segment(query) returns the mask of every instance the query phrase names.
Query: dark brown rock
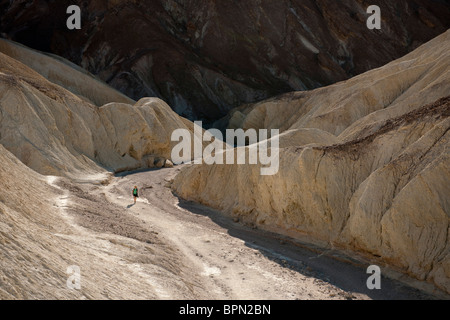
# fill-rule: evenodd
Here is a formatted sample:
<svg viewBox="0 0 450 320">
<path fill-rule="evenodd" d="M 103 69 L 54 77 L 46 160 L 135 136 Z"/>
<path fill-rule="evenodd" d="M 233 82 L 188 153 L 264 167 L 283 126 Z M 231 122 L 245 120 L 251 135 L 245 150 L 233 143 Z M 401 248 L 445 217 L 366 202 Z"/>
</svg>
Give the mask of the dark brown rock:
<svg viewBox="0 0 450 320">
<path fill-rule="evenodd" d="M 379 67 L 411 51 L 421 44 L 444 32 L 449 26 L 450 7 L 448 2 L 434 2 L 423 0 L 376 1 L 381 8 L 382 30 L 368 30 L 366 26 L 368 1 L 358 0 L 339 1 L 329 0 L 304 0 L 215 1 L 173 0 L 117 1 L 95 0 L 90 1 L 68 0 L 54 1 L 32 0 L 12 1 L 0 0 L 0 32 L 5 36 L 29 46 L 60 55 L 82 66 L 132 98 L 137 100 L 144 96 L 157 96 L 164 99 L 180 114 L 192 119 L 199 118 L 214 120 L 224 115 L 232 108 L 245 103 L 253 102 L 285 92 L 316 88 L 349 78 L 373 68 Z M 69 31 L 66 27 L 66 7 L 76 3 L 82 8 L 82 30 Z"/>
</svg>

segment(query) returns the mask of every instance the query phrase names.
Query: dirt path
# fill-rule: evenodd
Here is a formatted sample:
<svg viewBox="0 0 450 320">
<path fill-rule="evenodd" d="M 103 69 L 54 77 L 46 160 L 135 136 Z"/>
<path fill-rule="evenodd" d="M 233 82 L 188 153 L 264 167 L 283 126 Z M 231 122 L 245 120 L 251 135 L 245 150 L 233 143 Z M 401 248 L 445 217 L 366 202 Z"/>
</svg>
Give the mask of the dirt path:
<svg viewBox="0 0 450 320">
<path fill-rule="evenodd" d="M 174 196 L 167 184 L 176 174 L 177 168 L 128 173 L 112 178 L 108 185 L 100 188 L 108 202 L 123 208 L 123 213 L 134 219 L 138 219 L 152 228 L 154 234 L 163 239 L 170 248 L 182 257 L 183 276 L 191 279 L 193 295 L 185 298 L 214 299 L 281 299 L 285 300 L 298 299 L 421 299 L 430 297 L 399 282 L 382 277 L 382 290 L 369 290 L 365 284 L 369 275 L 365 273 L 368 265 L 349 259 L 334 251 L 324 251 L 291 240 L 284 237 L 241 225 L 211 209 L 200 205 L 183 201 Z M 135 206 L 130 192 L 135 184 L 140 188 L 140 198 Z M 180 298 L 179 294 L 167 292 L 161 298 Z"/>
<path fill-rule="evenodd" d="M 108 265 L 108 272 L 101 270 L 82 257 L 77 257 L 78 261 L 86 261 L 81 266 L 91 276 L 96 287 L 103 288 L 110 280 L 98 280 L 106 274 L 116 274 L 116 285 L 107 285 L 104 296 L 129 299 L 205 299 L 238 300 L 351 299 L 425 299 L 431 297 L 391 279 L 381 277 L 382 290 L 369 290 L 366 285 L 367 277 L 366 270 L 369 265 L 350 258 L 334 250 L 323 250 L 282 236 L 245 226 L 207 207 L 181 200 L 172 194 L 169 183 L 178 172 L 178 168 L 134 172 L 116 176 L 105 181 L 93 180 L 76 181 L 65 179 L 50 182 L 64 190 L 64 204 L 69 223 L 80 229 L 79 239 L 90 239 L 87 248 L 103 256 Z M 140 188 L 140 197 L 134 205 L 131 191 L 135 184 Z"/>
</svg>

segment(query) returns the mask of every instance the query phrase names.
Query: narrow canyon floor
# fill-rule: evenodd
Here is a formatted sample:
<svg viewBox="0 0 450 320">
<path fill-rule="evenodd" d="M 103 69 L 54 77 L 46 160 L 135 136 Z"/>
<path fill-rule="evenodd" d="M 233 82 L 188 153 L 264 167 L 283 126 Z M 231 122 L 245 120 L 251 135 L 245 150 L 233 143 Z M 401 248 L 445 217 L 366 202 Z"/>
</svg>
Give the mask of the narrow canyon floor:
<svg viewBox="0 0 450 320">
<path fill-rule="evenodd" d="M 163 299 L 290 300 L 327 299 L 331 300 L 404 299 L 434 299 L 431 295 L 407 285 L 403 282 L 382 276 L 381 289 L 368 290 L 366 283 L 369 276 L 366 271 L 369 264 L 346 255 L 334 249 L 323 249 L 283 236 L 242 224 L 210 208 L 180 199 L 173 194 L 169 186 L 179 167 L 156 170 L 135 171 L 111 176 L 107 179 L 84 178 L 77 181 L 61 178 L 49 178 L 49 183 L 62 190 L 54 205 L 61 208 L 61 213 L 74 229 L 78 229 L 80 239 L 76 241 L 106 257 L 109 272 L 99 270 L 101 264 L 85 268 L 83 264 L 91 263 L 85 257 L 72 257 L 72 261 L 80 261 L 82 275 L 96 287 L 102 298 L 119 299 Z M 131 193 L 134 185 L 140 188 L 140 197 L 135 205 Z M 114 285 L 116 275 L 120 280 L 120 284 Z M 91 298 L 82 294 L 76 298 Z"/>
</svg>

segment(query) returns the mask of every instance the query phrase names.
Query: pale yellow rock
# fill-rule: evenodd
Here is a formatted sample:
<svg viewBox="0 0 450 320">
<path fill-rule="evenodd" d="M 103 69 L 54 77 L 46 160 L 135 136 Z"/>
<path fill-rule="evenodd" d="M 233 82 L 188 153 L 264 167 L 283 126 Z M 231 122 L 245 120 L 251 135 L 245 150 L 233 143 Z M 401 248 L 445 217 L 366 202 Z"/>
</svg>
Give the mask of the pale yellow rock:
<svg viewBox="0 0 450 320">
<path fill-rule="evenodd" d="M 112 210 L 116 210 L 117 217 L 125 216 L 124 209 L 113 206 L 106 201 L 99 203 L 101 196 L 86 205 L 81 204 L 82 199 L 74 197 L 74 193 L 58 186 L 61 178 L 50 176 L 42 176 L 26 166 L 0 144 L 0 300 L 45 300 L 52 299 L 71 300 L 102 299 L 124 300 L 147 299 L 152 300 L 161 298 L 161 292 L 155 283 L 164 283 L 164 290 L 171 283 L 177 290 L 170 291 L 174 299 L 193 298 L 187 289 L 182 286 L 184 275 L 179 274 L 180 266 L 184 264 L 166 248 L 170 246 L 160 238 L 156 238 L 151 229 L 145 231 L 151 244 L 134 239 L 126 234 L 121 235 L 108 229 L 111 224 L 119 224 L 124 222 L 111 220 Z M 83 213 L 88 214 L 94 210 L 99 215 L 104 214 L 107 222 L 102 230 L 96 230 L 94 226 L 81 227 L 79 220 Z M 80 290 L 68 287 L 75 270 L 72 266 L 78 267 L 80 272 Z M 138 229 L 142 230 L 147 227 L 140 221 L 126 220 L 126 224 L 135 223 Z M 85 175 L 84 180 L 96 183 L 101 182 Z M 98 175 L 95 179 L 106 178 Z M 65 184 L 69 180 L 61 179 Z"/>
<path fill-rule="evenodd" d="M 165 164 L 166 160 L 163 158 L 158 157 L 154 162 L 154 166 L 157 168 L 163 168 Z"/>
<path fill-rule="evenodd" d="M 217 208 L 229 215 L 262 228 L 304 239 L 330 247 L 335 246 L 363 254 L 376 262 L 405 273 L 414 278 L 426 281 L 446 293 L 450 293 L 449 273 L 450 249 L 449 235 L 450 217 L 450 177 L 449 160 L 450 98 L 440 99 L 450 94 L 450 30 L 410 54 L 381 68 L 373 70 L 347 81 L 309 92 L 296 92 L 236 109 L 230 128 L 280 129 L 280 161 L 278 174 L 271 176 L 260 176 L 260 165 L 195 165 L 184 167 L 171 186 L 180 197 Z"/>
<path fill-rule="evenodd" d="M 449 93 L 450 30 L 400 60 L 347 81 L 309 92 L 295 92 L 235 110 L 230 122 L 232 128 L 280 129 L 280 161 L 278 174 L 271 176 L 261 176 L 260 165 L 191 165 L 184 168 L 171 185 L 181 197 L 215 207 L 240 220 L 270 230 L 308 239 L 323 245 L 353 250 L 450 293 L 449 202 L 450 187 L 449 152 L 449 98 L 437 101 Z M 169 140 L 174 129 L 193 130 L 193 124 L 175 114 L 165 102 L 155 98 L 145 98 L 136 103 L 116 100 L 116 93 L 94 86 L 92 90 L 61 76 L 62 66 L 44 77 L 46 63 L 57 64 L 34 54 L 37 64 L 21 50 L 8 52 L 24 63 L 0 53 L 0 180 L 1 187 L 0 200 L 0 252 L 8 259 L 0 259 L 1 273 L 26 260 L 22 268 L 33 267 L 41 252 L 51 251 L 45 258 L 54 276 L 44 278 L 54 282 L 64 277 L 68 253 L 75 252 L 83 258 L 88 271 L 96 278 L 98 266 L 107 264 L 110 253 L 91 267 L 89 258 L 71 242 L 84 243 L 86 234 L 73 234 L 54 206 L 64 205 L 61 192 L 39 174 L 68 176 L 101 175 L 107 172 L 170 165 L 171 150 L 176 143 Z M 32 281 L 38 284 L 32 290 L 9 283 L 0 287 L 0 297 L 68 297 L 67 290 L 53 291 L 55 286 L 44 287 L 36 272 Z M 113 286 L 118 288 L 127 275 L 122 268 L 108 270 L 120 274 Z M 2 279 L 27 283 L 21 274 L 2 275 Z M 68 230 L 61 240 L 52 233 L 51 227 Z M 86 288 L 93 298 L 103 296 L 94 285 Z M 108 241 L 94 238 L 88 240 L 98 245 Z M 92 255 L 101 254 L 96 248 L 87 246 Z M 140 286 L 138 274 L 131 285 Z M 9 256 L 15 250 L 21 253 L 18 258 Z M 112 291 L 118 297 L 122 297 L 120 289 Z M 11 244 L 18 244 L 23 250 L 14 249 Z M 91 81 L 77 74 L 76 79 Z M 55 245 L 59 250 L 48 250 Z"/>
<path fill-rule="evenodd" d="M 112 102 L 100 107 L 96 107 L 63 88 L 50 82 L 31 69 L 19 62 L 5 55 L 0 53 L 0 143 L 31 168 L 42 174 L 73 176 L 84 174 L 101 172 L 105 170 L 120 171 L 148 167 L 148 156 L 157 156 L 170 159 L 173 146 L 179 142 L 171 142 L 171 135 L 174 130 L 183 128 L 192 132 L 193 124 L 177 115 L 165 102 L 156 98 L 144 98 L 133 105 L 125 103 Z"/>
<path fill-rule="evenodd" d="M 173 298 L 190 297 L 189 289 L 179 290 L 183 279 L 177 273 L 183 263 L 177 261 L 178 257 L 167 251 L 167 246 L 139 221 L 135 221 L 138 230 L 142 231 L 149 240 L 137 241 L 127 233 L 117 234 L 112 229 L 123 222 L 124 207 L 114 205 L 91 190 L 82 194 L 83 198 L 77 198 L 74 192 L 68 190 L 71 181 L 81 181 L 101 185 L 109 183 L 110 171 L 117 171 L 153 167 L 156 159 L 168 164 L 174 142 L 170 142 L 172 130 L 183 128 L 192 130 L 192 123 L 176 115 L 165 102 L 155 98 L 146 98 L 132 104 L 114 101 L 118 93 L 106 90 L 102 93 L 94 90 L 103 90 L 101 86 L 94 89 L 92 99 L 99 93 L 99 100 L 111 102 L 98 107 L 76 94 L 48 80 L 19 61 L 0 53 L 0 287 L 0 299 L 158 299 L 162 292 L 154 284 L 163 278 L 165 287 L 170 281 L 177 290 L 171 290 Z M 90 224 L 84 229 L 79 220 L 88 211 L 94 218 L 106 213 L 108 222 L 99 230 Z M 73 265 L 81 269 L 81 290 L 68 289 L 67 282 L 71 275 L 67 268 Z M 61 71 L 72 72 L 78 80 L 90 84 L 93 79 L 62 67 Z M 45 65 L 38 65 L 37 70 L 45 70 Z M 93 192 L 91 201 L 84 195 Z M 57 71 L 57 63 L 48 62 Z M 60 181 L 66 184 L 64 188 L 58 186 Z M 29 63 L 35 56 L 27 57 Z M 132 222 L 128 216 L 126 225 Z M 111 219 L 114 215 L 118 220 Z"/>
<path fill-rule="evenodd" d="M 167 159 L 166 160 L 164 166 L 166 168 L 170 168 L 174 167 L 174 165 L 171 160 Z"/>
</svg>

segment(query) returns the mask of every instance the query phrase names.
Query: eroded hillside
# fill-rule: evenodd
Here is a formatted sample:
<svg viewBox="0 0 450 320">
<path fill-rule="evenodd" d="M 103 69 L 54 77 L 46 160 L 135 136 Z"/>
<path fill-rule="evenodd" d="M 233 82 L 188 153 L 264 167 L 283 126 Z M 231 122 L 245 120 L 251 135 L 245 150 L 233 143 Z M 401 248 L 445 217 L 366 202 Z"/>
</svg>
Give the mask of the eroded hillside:
<svg viewBox="0 0 450 320">
<path fill-rule="evenodd" d="M 171 134 L 175 129 L 184 128 L 192 132 L 193 127 L 189 121 L 175 114 L 165 102 L 156 98 L 144 98 L 134 104 L 112 102 L 98 107 L 85 99 L 48 80 L 32 69 L 5 54 L 0 53 L 0 143 L 9 150 L 25 164 L 40 173 L 45 174 L 70 176 L 80 173 L 92 173 L 101 172 L 105 170 L 118 171 L 130 169 L 154 167 L 170 159 L 172 147 Z M 113 99 L 118 96 L 114 90 L 106 91 L 98 89 L 100 95 L 104 95 L 104 99 Z M 74 71 L 81 88 L 85 88 L 83 79 L 94 81 L 87 75 L 80 74 Z M 29 62 L 35 53 L 25 50 L 21 55 L 30 54 Z M 47 64 L 52 64 L 52 59 L 46 59 Z M 67 69 L 55 70 L 62 74 Z M 73 91 L 80 92 L 79 87 L 75 87 Z M 53 72 L 53 78 L 59 73 Z M 72 86 L 78 82 L 73 81 Z M 90 93 L 95 96 L 95 91 Z"/>
<path fill-rule="evenodd" d="M 338 84 L 309 92 L 293 93 L 234 110 L 230 117 L 229 128 L 280 128 L 283 133 L 280 137 L 279 172 L 272 176 L 260 176 L 260 165 L 194 165 L 186 168 L 176 177 L 173 188 L 181 197 L 214 207 L 242 220 L 262 228 L 301 237 L 306 236 L 327 246 L 336 246 L 367 254 L 412 276 L 432 283 L 449 293 L 450 287 L 449 198 L 450 190 L 449 151 L 450 102 L 449 98 L 450 30 L 424 45 L 412 53 L 383 67 Z M 333 139 L 325 140 L 326 135 L 332 135 Z"/>
</svg>

